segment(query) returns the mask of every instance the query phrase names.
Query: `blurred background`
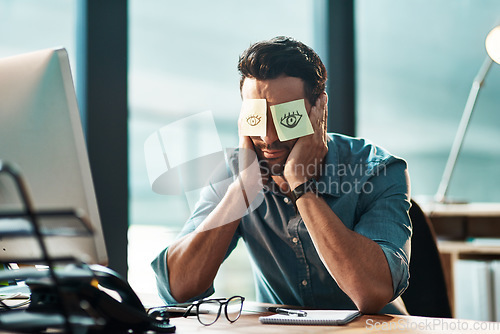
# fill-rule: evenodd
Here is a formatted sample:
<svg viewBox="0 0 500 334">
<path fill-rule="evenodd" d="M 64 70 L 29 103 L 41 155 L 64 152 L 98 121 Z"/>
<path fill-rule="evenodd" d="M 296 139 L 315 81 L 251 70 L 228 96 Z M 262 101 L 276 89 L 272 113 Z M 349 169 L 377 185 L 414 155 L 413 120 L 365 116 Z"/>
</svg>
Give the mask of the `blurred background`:
<svg viewBox="0 0 500 334">
<path fill-rule="evenodd" d="M 173 240 L 190 214 L 186 196 L 158 195 L 151 190 L 144 157 L 144 143 L 148 136 L 169 123 L 206 110 L 212 111 L 222 148 L 237 147 L 237 120 L 240 104 L 237 64 L 239 54 L 252 43 L 279 35 L 291 36 L 311 46 L 325 60 L 329 43 L 325 33 L 328 24 L 325 12 L 327 0 L 257 0 L 250 2 L 227 0 L 200 1 L 128 0 L 128 174 L 129 202 L 128 259 L 130 284 L 139 292 L 155 295 L 154 276 L 148 265 L 154 256 Z M 366 138 L 408 161 L 412 185 L 412 196 L 431 196 L 436 193 L 472 82 L 486 55 L 484 41 L 488 32 L 500 22 L 500 2 L 496 0 L 355 0 L 354 12 L 355 135 Z M 471 202 L 500 202 L 500 65 L 493 64 L 480 95 L 449 189 L 449 198 Z M 79 74 L 77 53 L 78 1 L 58 0 L 0 0 L 0 57 L 62 45 L 68 50 L 76 83 Z M 244 247 L 240 245 L 224 265 L 216 281 L 216 294 L 223 296 L 238 294 L 254 300 L 254 289 L 250 266 Z M 176 143 L 179 150 L 193 150 L 188 141 L 181 138 Z M 186 139 L 196 129 L 186 129 Z M 334 91 L 329 101 L 339 98 Z M 337 74 L 329 71 L 329 78 Z"/>
</svg>

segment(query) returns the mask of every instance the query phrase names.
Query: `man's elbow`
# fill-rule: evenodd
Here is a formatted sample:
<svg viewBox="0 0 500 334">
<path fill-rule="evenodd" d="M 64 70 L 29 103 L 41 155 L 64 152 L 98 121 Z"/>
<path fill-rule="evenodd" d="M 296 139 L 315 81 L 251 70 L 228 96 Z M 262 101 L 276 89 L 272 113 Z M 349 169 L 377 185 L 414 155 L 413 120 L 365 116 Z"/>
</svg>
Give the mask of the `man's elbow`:
<svg viewBox="0 0 500 334">
<path fill-rule="evenodd" d="M 208 289 L 210 288 L 210 284 L 208 285 L 185 279 L 172 279 L 171 277 L 170 282 L 171 282 L 170 287 L 170 292 L 172 296 L 178 303 L 182 303 L 186 302 L 191 299 L 204 293 Z"/>
<path fill-rule="evenodd" d="M 385 306 L 390 302 L 393 296 L 393 291 L 392 286 L 381 287 L 377 289 L 373 289 L 378 291 L 367 291 L 359 296 L 355 303 L 361 313 L 366 314 L 376 314 Z"/>
</svg>

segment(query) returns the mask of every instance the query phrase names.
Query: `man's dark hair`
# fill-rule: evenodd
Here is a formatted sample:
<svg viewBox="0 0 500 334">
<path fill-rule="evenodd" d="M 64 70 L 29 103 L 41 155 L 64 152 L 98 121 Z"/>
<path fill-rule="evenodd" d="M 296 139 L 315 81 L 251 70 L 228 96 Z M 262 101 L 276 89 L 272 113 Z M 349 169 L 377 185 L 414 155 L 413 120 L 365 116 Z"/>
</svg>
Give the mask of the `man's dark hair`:
<svg viewBox="0 0 500 334">
<path fill-rule="evenodd" d="M 258 80 L 265 80 L 278 78 L 282 75 L 299 78 L 304 81 L 305 94 L 312 105 L 315 105 L 317 99 L 325 89 L 327 77 L 326 69 L 319 57 L 312 49 L 304 44 L 289 37 L 279 36 L 266 41 L 257 42 L 244 51 L 239 59 L 238 69 L 241 76 L 240 81 L 240 91 L 246 78 L 254 78 Z"/>
</svg>

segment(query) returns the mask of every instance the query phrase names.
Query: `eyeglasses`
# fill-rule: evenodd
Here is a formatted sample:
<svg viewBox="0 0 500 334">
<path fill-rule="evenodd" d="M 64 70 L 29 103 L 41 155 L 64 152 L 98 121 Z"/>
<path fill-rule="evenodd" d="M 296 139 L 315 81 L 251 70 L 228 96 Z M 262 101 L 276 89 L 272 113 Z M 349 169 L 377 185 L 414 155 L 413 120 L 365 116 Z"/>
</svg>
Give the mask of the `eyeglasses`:
<svg viewBox="0 0 500 334">
<path fill-rule="evenodd" d="M 227 320 L 232 323 L 239 319 L 242 311 L 243 302 L 245 298 L 241 296 L 233 296 L 228 299 L 226 298 L 208 298 L 193 302 L 187 309 L 183 316 L 186 317 L 192 314 L 192 310 L 194 309 L 199 322 L 204 325 L 207 326 L 211 325 L 217 321 L 220 316 L 221 312 L 224 306 L 224 313 Z"/>
</svg>

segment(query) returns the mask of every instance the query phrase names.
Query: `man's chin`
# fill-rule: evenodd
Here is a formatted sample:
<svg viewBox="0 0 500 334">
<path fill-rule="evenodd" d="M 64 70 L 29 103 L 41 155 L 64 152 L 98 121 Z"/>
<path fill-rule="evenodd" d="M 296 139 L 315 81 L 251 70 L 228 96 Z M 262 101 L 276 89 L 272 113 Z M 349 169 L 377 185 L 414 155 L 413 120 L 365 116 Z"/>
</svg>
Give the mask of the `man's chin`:
<svg viewBox="0 0 500 334">
<path fill-rule="evenodd" d="M 267 163 L 267 167 L 269 171 L 269 174 L 275 176 L 282 176 L 284 173 L 285 162 L 279 161 L 268 160 Z"/>
</svg>

